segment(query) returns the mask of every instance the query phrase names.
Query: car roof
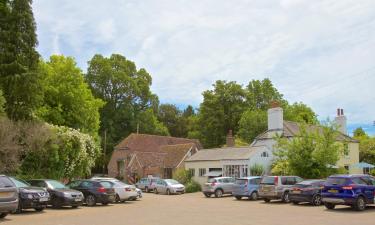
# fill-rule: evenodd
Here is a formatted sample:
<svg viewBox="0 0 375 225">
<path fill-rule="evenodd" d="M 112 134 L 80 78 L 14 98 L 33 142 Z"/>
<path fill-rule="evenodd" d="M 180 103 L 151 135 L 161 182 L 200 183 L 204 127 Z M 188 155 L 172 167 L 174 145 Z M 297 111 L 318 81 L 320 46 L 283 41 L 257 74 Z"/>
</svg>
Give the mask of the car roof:
<svg viewBox="0 0 375 225">
<path fill-rule="evenodd" d="M 371 177 L 371 175 L 365 174 L 338 174 L 336 175 L 332 175 L 328 177 L 333 178 L 346 178 L 361 177 Z"/>
<path fill-rule="evenodd" d="M 238 179 L 252 179 L 261 178 L 261 176 L 247 176 L 249 177 L 245 177 L 235 178 Z"/>
</svg>

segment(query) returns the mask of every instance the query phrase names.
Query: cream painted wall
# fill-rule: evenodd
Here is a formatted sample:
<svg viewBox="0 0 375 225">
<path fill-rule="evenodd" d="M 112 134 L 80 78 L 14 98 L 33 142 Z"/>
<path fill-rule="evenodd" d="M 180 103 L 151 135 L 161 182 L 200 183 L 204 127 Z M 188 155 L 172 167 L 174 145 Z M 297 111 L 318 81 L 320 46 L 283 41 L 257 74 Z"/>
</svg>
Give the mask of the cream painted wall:
<svg viewBox="0 0 375 225">
<path fill-rule="evenodd" d="M 193 181 L 194 180 L 200 184 L 202 185 L 207 182 L 207 177 L 203 177 L 199 176 L 199 170 L 200 168 L 204 168 L 206 169 L 206 173 L 209 172 L 209 168 L 222 168 L 222 163 L 218 160 L 216 161 L 195 161 L 193 162 L 185 161 L 185 169 L 187 170 L 191 169 L 195 169 L 195 173 L 193 177 Z"/>
<path fill-rule="evenodd" d="M 349 143 L 348 146 L 349 153 L 347 156 L 343 155 L 341 157 L 337 163 L 337 166 L 342 167 L 343 167 L 348 164 L 349 168 L 349 173 L 352 174 L 362 174 L 363 172 L 363 170 L 359 168 L 354 168 L 350 166 L 359 162 L 359 143 Z"/>
</svg>

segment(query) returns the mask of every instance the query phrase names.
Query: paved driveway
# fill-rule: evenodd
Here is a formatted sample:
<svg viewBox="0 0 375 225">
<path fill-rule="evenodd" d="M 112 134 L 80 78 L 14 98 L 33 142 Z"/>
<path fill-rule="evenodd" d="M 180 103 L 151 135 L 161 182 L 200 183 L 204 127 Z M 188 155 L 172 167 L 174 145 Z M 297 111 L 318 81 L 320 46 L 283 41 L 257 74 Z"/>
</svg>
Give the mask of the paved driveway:
<svg viewBox="0 0 375 225">
<path fill-rule="evenodd" d="M 10 215 L 4 220 L 0 222 L 1 225 L 95 225 L 118 225 L 122 224 L 133 225 L 238 225 L 246 224 L 263 225 L 311 225 L 368 225 L 375 225 L 375 207 L 371 207 L 364 212 L 356 212 L 346 207 L 338 207 L 338 209 L 330 212 L 323 207 L 314 207 L 307 205 L 286 205 L 279 202 L 272 202 L 267 204 L 262 201 L 255 202 L 246 200 L 237 201 L 230 197 L 226 197 L 219 199 L 213 198 L 207 199 L 200 193 L 172 196 L 158 195 L 152 194 L 144 194 L 144 198 L 139 201 L 107 206 L 85 207 L 78 209 L 47 209 L 45 212 L 39 213 L 32 211 L 19 215 Z"/>
</svg>

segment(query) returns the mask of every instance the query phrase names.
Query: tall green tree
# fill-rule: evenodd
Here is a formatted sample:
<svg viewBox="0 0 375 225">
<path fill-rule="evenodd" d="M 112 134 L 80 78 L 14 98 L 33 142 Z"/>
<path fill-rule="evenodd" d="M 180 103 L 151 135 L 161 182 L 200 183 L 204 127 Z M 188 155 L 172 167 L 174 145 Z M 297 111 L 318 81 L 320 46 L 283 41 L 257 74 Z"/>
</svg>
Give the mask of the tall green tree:
<svg viewBox="0 0 375 225">
<path fill-rule="evenodd" d="M 2 90 L 0 90 L 0 116 L 4 115 L 5 111 L 4 108 L 5 102 L 5 98 L 3 96 Z"/>
<path fill-rule="evenodd" d="M 98 133 L 100 121 L 99 109 L 104 105 L 103 101 L 94 97 L 84 78 L 83 74 L 76 64 L 73 58 L 69 57 L 55 55 L 50 57 L 50 60 L 46 62 L 41 62 L 40 69 L 40 73 L 44 75 L 42 81 L 44 88 L 44 99 L 43 104 L 37 109 L 37 116 L 41 118 L 45 121 L 56 125 L 65 126 L 73 128 L 89 134 L 95 137 Z"/>
<path fill-rule="evenodd" d="M 309 124 L 319 124 L 319 122 L 317 116 L 313 110 L 309 107 L 301 102 L 297 103 L 294 103 L 291 105 L 288 104 L 284 106 L 284 119 L 296 122 L 304 123 Z"/>
<path fill-rule="evenodd" d="M 287 104 L 286 100 L 283 99 L 283 95 L 275 88 L 270 79 L 266 78 L 262 80 L 254 80 L 250 81 L 246 88 L 246 101 L 247 105 L 251 110 L 255 110 L 257 109 L 262 110 L 266 110 L 270 107 L 271 103 L 276 101 L 277 102 L 281 103 L 281 105 Z"/>
<path fill-rule="evenodd" d="M 144 69 L 137 69 L 135 63 L 118 54 L 113 54 L 109 57 L 104 57 L 101 55 L 96 55 L 89 61 L 89 65 L 86 76 L 86 79 L 95 97 L 102 99 L 105 103 L 104 107 L 100 110 L 101 125 L 100 130 L 101 137 L 106 132 L 106 148 L 109 153 L 117 143 L 122 139 L 138 129 L 142 133 L 167 133 L 159 131 L 165 130 L 155 117 L 150 116 L 150 108 L 156 117 L 159 102 L 157 96 L 153 94 L 150 89 L 152 79 L 149 73 Z M 152 121 L 145 121 L 145 113 L 146 115 Z"/>
<path fill-rule="evenodd" d="M 299 134 L 291 140 L 286 138 L 280 137 L 277 141 L 277 151 L 274 152 L 277 158 L 276 162 L 274 165 L 274 170 L 282 165 L 288 165 L 287 169 L 283 168 L 289 173 L 300 176 L 304 178 L 324 178 L 335 172 L 329 165 L 335 165 L 339 159 L 342 150 L 342 146 L 337 141 L 337 131 L 333 125 L 323 126 L 313 131 L 307 130 L 305 125 L 302 125 Z"/>
<path fill-rule="evenodd" d="M 257 109 L 258 110 L 253 110 L 249 109 L 243 113 L 239 122 L 239 130 L 238 135 L 242 140 L 248 142 L 246 143 L 251 143 L 258 135 L 266 131 L 267 129 L 267 112 L 263 110 Z"/>
<path fill-rule="evenodd" d="M 375 164 L 375 137 L 371 137 L 363 130 L 364 129 L 360 127 L 356 129 L 355 129 L 353 133 L 354 133 L 354 138 L 358 140 L 360 142 L 359 145 L 359 157 L 360 161 L 366 162 L 371 164 Z"/>
<path fill-rule="evenodd" d="M 235 82 L 228 82 L 219 80 L 213 85 L 214 89 L 203 92 L 203 97 L 204 99 L 200 106 L 199 113 L 199 119 L 200 133 L 202 137 L 201 141 L 205 147 L 217 147 L 223 145 L 225 142 L 225 138 L 229 130 L 232 130 L 235 135 L 238 130 L 238 123 L 245 108 L 245 92 L 241 86 Z"/>
<path fill-rule="evenodd" d="M 36 50 L 37 43 L 36 27 L 31 6 L 32 0 L 1 0 L 0 3 L 0 76 L 0 85 L 4 93 L 6 100 L 5 110 L 9 118 L 16 120 L 32 119 L 33 111 L 41 100 L 37 69 L 38 67 L 39 55 Z"/>
</svg>

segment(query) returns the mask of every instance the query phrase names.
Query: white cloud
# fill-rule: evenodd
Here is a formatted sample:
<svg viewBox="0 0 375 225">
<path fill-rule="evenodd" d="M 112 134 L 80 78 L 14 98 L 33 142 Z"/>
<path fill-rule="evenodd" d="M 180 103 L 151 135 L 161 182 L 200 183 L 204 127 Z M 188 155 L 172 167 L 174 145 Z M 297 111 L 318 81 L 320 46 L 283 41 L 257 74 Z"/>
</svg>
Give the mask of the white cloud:
<svg viewBox="0 0 375 225">
<path fill-rule="evenodd" d="M 58 50 L 63 54 L 74 56 L 82 67 L 86 68 L 86 62 L 96 53 L 106 54 L 119 53 L 136 62 L 137 66 L 146 68 L 153 75 L 153 89 L 159 96 L 162 101 L 183 104 L 198 104 L 202 99 L 201 93 L 212 85 L 218 79 L 234 80 L 245 85 L 252 79 L 270 78 L 289 101 L 302 101 L 313 107 L 316 112 L 324 118 L 335 113 L 335 108 L 344 107 L 351 122 L 367 122 L 374 120 L 375 96 L 372 91 L 375 80 L 375 70 L 366 71 L 374 66 L 375 50 L 375 0 L 324 0 L 320 1 L 296 0 L 255 0 L 251 1 L 241 0 L 234 1 L 216 0 L 178 0 L 174 1 L 160 0 L 137 1 L 135 0 L 89 1 L 66 0 L 62 1 L 40 0 L 34 2 L 34 11 L 36 18 L 40 43 L 39 51 L 46 57 Z"/>
</svg>

